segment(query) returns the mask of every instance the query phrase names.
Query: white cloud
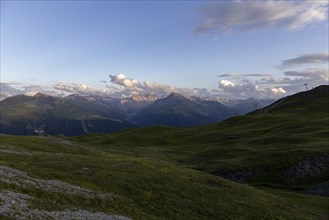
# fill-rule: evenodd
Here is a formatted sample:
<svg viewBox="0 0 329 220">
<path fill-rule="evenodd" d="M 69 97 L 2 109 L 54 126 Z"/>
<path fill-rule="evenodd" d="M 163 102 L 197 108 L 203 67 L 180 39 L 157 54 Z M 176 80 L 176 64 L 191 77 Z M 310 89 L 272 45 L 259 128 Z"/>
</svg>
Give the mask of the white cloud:
<svg viewBox="0 0 329 220">
<path fill-rule="evenodd" d="M 228 80 L 220 80 L 219 82 L 222 86 L 227 87 L 233 87 L 236 85 L 234 83 Z"/>
<path fill-rule="evenodd" d="M 111 81 L 113 83 L 124 86 L 125 88 L 134 90 L 139 87 L 141 86 L 139 82 L 136 79 L 128 78 L 123 74 L 119 73 L 121 74 L 114 75 L 110 75 Z"/>
<path fill-rule="evenodd" d="M 316 68 L 303 68 L 305 69 L 287 71 L 283 72 L 284 77 L 280 78 L 281 77 L 276 78 L 272 76 L 264 77 L 257 80 L 251 80 L 245 79 L 239 80 L 234 77 L 229 80 L 220 80 L 218 86 L 222 96 L 233 98 L 244 98 L 255 97 L 262 98 L 260 97 L 276 98 L 302 91 L 304 91 L 305 87 L 304 84 L 307 83 L 310 87 L 315 87 L 319 85 L 328 84 L 329 82 L 329 73 L 328 69 Z"/>
<path fill-rule="evenodd" d="M 2 100 L 10 96 L 12 96 L 16 95 L 23 94 L 23 91 L 16 89 L 15 88 L 11 86 L 12 85 L 8 83 L 4 83 L 0 82 L 0 100 Z"/>
<path fill-rule="evenodd" d="M 58 82 L 53 85 L 54 90 L 55 89 L 63 92 L 70 93 L 86 95 L 96 95 L 100 93 L 100 92 L 95 89 L 91 86 L 86 84 L 70 83 L 64 82 Z"/>
<path fill-rule="evenodd" d="M 253 97 L 258 98 L 280 98 L 286 92 L 283 88 L 279 88 L 273 87 L 267 85 L 265 86 L 261 84 L 258 80 L 253 80 L 243 79 L 245 80 L 238 81 L 233 83 L 233 82 L 226 80 L 220 80 L 219 83 L 219 90 L 222 97 L 233 99 L 244 99 Z"/>
<path fill-rule="evenodd" d="M 201 8 L 200 11 L 203 15 L 203 19 L 200 25 L 195 29 L 195 33 L 211 33 L 217 35 L 221 35 L 236 31 L 248 32 L 270 28 L 279 28 L 291 31 L 295 31 L 303 28 L 309 25 L 327 20 L 328 10 L 328 1 L 275 1 L 271 0 L 267 1 L 262 1 L 225 1 L 213 3 L 210 4 Z"/>
<path fill-rule="evenodd" d="M 116 75 L 110 75 L 111 81 L 113 84 L 119 86 L 123 95 L 123 96 L 136 95 L 143 95 L 150 94 L 160 96 L 166 95 L 172 92 L 178 92 L 179 89 L 169 85 L 162 84 L 155 82 L 144 81 L 142 83 L 135 79 L 126 77 L 124 74 L 120 73 Z M 112 89 L 114 88 L 112 87 L 108 87 Z"/>
<path fill-rule="evenodd" d="M 285 94 L 286 92 L 283 88 L 279 87 L 280 88 L 274 88 L 270 90 L 275 94 Z"/>
<path fill-rule="evenodd" d="M 23 94 L 25 95 L 32 96 L 38 93 L 41 93 L 47 95 L 55 96 L 59 95 L 56 91 L 52 90 L 51 89 L 51 88 L 39 85 L 34 85 L 30 84 L 22 87 L 23 89 Z"/>
<path fill-rule="evenodd" d="M 127 77 L 122 73 L 115 75 L 110 75 L 111 81 L 114 85 L 108 85 L 107 87 L 110 94 L 117 97 L 128 97 L 132 95 L 149 95 L 147 94 L 155 95 L 159 97 L 163 97 L 168 95 L 173 92 L 179 93 L 187 97 L 193 96 L 204 97 L 212 97 L 210 98 L 218 97 L 218 90 L 211 90 L 203 88 L 180 88 L 169 85 L 163 84 L 156 82 L 145 81 L 141 82 L 135 79 Z"/>
<path fill-rule="evenodd" d="M 1 100 L 8 97 L 16 95 L 26 95 L 31 96 L 36 94 L 37 93 L 42 93 L 48 95 L 56 96 L 60 94 L 48 87 L 44 86 L 31 84 L 27 84 L 27 85 L 22 82 L 11 82 L 5 83 L 1 82 L 0 85 L 1 92 L 0 95 L 0 100 Z"/>
</svg>

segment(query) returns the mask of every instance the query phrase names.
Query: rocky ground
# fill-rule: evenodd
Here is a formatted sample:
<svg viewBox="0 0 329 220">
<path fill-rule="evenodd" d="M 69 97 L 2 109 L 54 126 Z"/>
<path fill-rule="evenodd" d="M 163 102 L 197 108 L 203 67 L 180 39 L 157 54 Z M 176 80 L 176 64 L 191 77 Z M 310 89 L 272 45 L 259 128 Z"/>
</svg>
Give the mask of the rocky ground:
<svg viewBox="0 0 329 220">
<path fill-rule="evenodd" d="M 126 220 L 130 218 L 116 215 L 110 215 L 100 212 L 91 212 L 87 210 L 67 210 L 49 211 L 30 208 L 30 201 L 34 199 L 29 195 L 8 190 L 0 190 L 0 217 L 3 216 L 13 219 L 21 220 L 30 219 L 61 219 L 65 220 L 78 219 L 113 220 Z M 94 191 L 60 181 L 56 180 L 45 180 L 32 177 L 25 172 L 5 166 L 0 166 L 0 183 L 17 187 L 21 189 L 27 189 L 31 187 L 36 188 L 42 191 L 50 192 L 54 193 L 58 192 L 62 193 L 90 198 L 103 198 L 110 197 L 111 193 L 103 193 Z"/>
</svg>

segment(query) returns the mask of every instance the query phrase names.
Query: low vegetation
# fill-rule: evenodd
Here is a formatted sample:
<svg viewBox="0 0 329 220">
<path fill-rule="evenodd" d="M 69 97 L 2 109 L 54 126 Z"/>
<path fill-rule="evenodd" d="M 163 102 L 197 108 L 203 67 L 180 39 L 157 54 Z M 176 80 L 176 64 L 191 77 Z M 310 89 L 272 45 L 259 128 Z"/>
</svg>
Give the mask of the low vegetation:
<svg viewBox="0 0 329 220">
<path fill-rule="evenodd" d="M 1 146 L 0 163 L 2 168 L 9 167 L 26 172 L 32 178 L 44 181 L 42 185 L 27 185 L 23 187 L 14 182 L 6 181 L 6 176 L 0 177 L 0 193 L 9 191 L 27 195 L 32 198 L 29 205 L 31 209 L 45 210 L 49 212 L 55 211 L 83 209 L 91 212 L 101 212 L 110 215 L 114 214 L 135 219 L 218 219 L 219 217 L 225 219 L 238 218 L 261 219 L 279 218 L 288 219 L 317 219 L 326 217 L 325 206 L 329 200 L 311 195 L 303 195 L 305 199 L 310 198 L 319 202 L 313 204 L 288 196 L 282 196 L 278 193 L 260 189 L 256 189 L 250 186 L 238 184 L 213 175 L 183 167 L 171 162 L 153 158 L 139 157 L 107 152 L 89 145 L 81 145 L 69 142 L 62 139 L 51 137 L 27 137 L 1 136 Z M 44 180 L 55 180 L 94 192 L 93 196 L 87 196 L 83 193 L 72 194 L 65 191 L 53 191 Z M 17 182 L 24 181 L 18 178 Z"/>
<path fill-rule="evenodd" d="M 313 189 L 328 182 L 328 121 L 328 99 L 322 97 L 328 94 L 328 87 L 320 87 L 308 92 L 312 97 L 312 105 L 317 104 L 319 108 L 310 107 L 307 102 L 300 106 L 293 102 L 300 99 L 300 95 L 289 97 L 266 108 L 247 115 L 229 119 L 221 123 L 207 126 L 186 128 L 154 127 L 127 130 L 109 134 L 90 134 L 74 138 L 56 137 L 1 136 L 0 153 L 0 195 L 27 198 L 25 206 L 15 206 L 0 214 L 9 219 L 25 215 L 28 208 L 30 214 L 41 209 L 47 218 L 64 211 L 71 213 L 82 209 L 81 213 L 100 213 L 104 215 L 135 219 L 328 219 L 329 214 L 327 209 L 328 197 L 308 194 Z M 53 189 L 55 183 L 63 186 L 60 191 Z M 0 198 L 0 207 L 5 207 L 5 199 Z M 294 103 L 295 109 L 287 107 L 288 103 Z"/>
</svg>

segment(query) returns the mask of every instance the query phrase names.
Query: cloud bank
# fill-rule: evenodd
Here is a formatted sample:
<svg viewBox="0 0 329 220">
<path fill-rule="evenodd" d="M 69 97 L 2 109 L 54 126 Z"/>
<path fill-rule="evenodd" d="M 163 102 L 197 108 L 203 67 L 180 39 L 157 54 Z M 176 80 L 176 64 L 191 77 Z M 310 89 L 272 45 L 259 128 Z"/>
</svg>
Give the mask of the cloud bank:
<svg viewBox="0 0 329 220">
<path fill-rule="evenodd" d="M 284 89 L 280 87 L 276 87 L 266 86 L 262 85 L 259 81 L 256 80 L 256 81 L 245 79 L 242 80 L 237 82 L 233 82 L 229 80 L 220 80 L 219 83 L 219 90 L 222 95 L 227 98 L 227 97 L 237 99 L 242 99 L 254 97 L 259 98 L 275 98 L 282 97 L 287 91 Z M 276 86 L 273 83 L 272 86 Z"/>
<path fill-rule="evenodd" d="M 244 74 L 236 73 L 232 73 L 230 74 L 222 74 L 217 76 L 220 77 L 238 77 L 236 78 L 245 77 L 254 77 L 267 76 L 271 76 L 271 74 Z"/>
<path fill-rule="evenodd" d="M 304 89 L 304 84 L 307 83 L 312 87 L 325 84 L 328 84 L 329 78 L 329 72 L 328 67 L 324 66 L 324 64 L 328 64 L 328 53 L 313 53 L 311 54 L 305 54 L 294 58 L 283 60 L 281 64 L 275 67 L 283 71 L 280 77 L 273 77 L 273 75 L 267 74 L 240 74 L 236 73 L 232 74 L 222 74 L 217 77 L 223 78 L 219 82 L 219 89 L 224 96 L 227 96 L 241 98 L 254 96 L 255 97 L 277 97 L 298 92 Z M 261 77 L 256 80 L 249 80 L 249 76 L 254 78 L 258 76 Z"/>
<path fill-rule="evenodd" d="M 284 60 L 283 60 L 281 64 L 276 67 L 279 69 L 284 69 L 301 66 L 304 65 L 312 64 L 314 65 L 325 64 L 329 62 L 329 54 L 327 53 L 315 53 L 313 54 L 308 54 L 302 55 L 298 57 L 290 59 Z"/>
<path fill-rule="evenodd" d="M 205 94 L 210 95 L 212 94 L 210 92 L 206 93 L 205 89 L 200 89 L 180 88 L 155 82 L 145 81 L 141 82 L 135 79 L 127 77 L 124 74 L 120 73 L 115 75 L 109 75 L 111 80 L 112 86 L 108 86 L 109 89 L 121 91 L 117 94 L 118 96 L 121 92 L 121 96 L 142 95 L 146 95 L 151 94 L 160 97 L 166 96 L 171 93 L 174 92 L 180 93 L 187 96 L 196 95 L 202 93 L 204 96 Z"/>
<path fill-rule="evenodd" d="M 53 87 L 54 89 L 62 92 L 69 93 L 85 95 L 98 95 L 102 94 L 101 92 L 95 89 L 91 86 L 86 84 L 70 83 L 64 82 L 58 82 L 53 85 Z"/>
<path fill-rule="evenodd" d="M 209 34 L 222 35 L 237 31 L 244 32 L 249 32 L 271 28 L 278 28 L 290 31 L 296 31 L 310 25 L 327 20 L 328 14 L 328 1 L 274 1 L 270 0 L 268 1 L 225 1 L 213 3 L 210 4 L 201 8 L 200 11 L 203 16 L 201 23 L 195 28 L 194 32 L 198 34 Z"/>
<path fill-rule="evenodd" d="M 36 85 L 27 84 L 27 85 L 15 82 L 9 83 L 1 83 L 1 99 L 10 96 L 20 94 L 34 95 L 38 92 L 50 95 L 62 95 L 74 94 L 98 96 L 123 98 L 121 97 L 130 97 L 134 95 L 155 95 L 160 98 L 168 95 L 173 92 L 180 93 L 187 97 L 195 96 L 199 97 L 237 99 L 256 98 L 272 98 L 276 99 L 291 94 L 305 90 L 304 84 L 308 82 L 309 88 L 329 83 L 329 68 L 324 65 L 328 63 L 328 53 L 314 53 L 310 54 L 305 54 L 297 57 L 284 60 L 278 65 L 286 67 L 278 70 L 282 71 L 276 74 L 267 74 L 259 73 L 255 74 L 235 73 L 227 73 L 218 75 L 219 79 L 217 88 L 210 89 L 202 88 L 181 88 L 156 82 L 146 81 L 140 81 L 137 79 L 131 78 L 121 73 L 113 75 L 109 75 L 109 80 L 103 80 L 99 82 L 104 89 L 95 88 L 90 85 L 70 82 L 56 82 L 52 88 Z"/>
<path fill-rule="evenodd" d="M 286 94 L 287 92 L 282 86 L 281 80 L 274 79 L 270 74 L 223 74 L 218 76 L 228 78 L 219 80 L 218 89 L 192 88 L 179 88 L 168 85 L 147 81 L 141 82 L 135 79 L 127 77 L 122 73 L 114 75 L 110 75 L 112 85 L 107 88 L 113 92 L 109 92 L 118 96 L 128 97 L 132 95 L 144 95 L 151 94 L 160 97 L 167 96 L 172 92 L 176 92 L 184 95 L 188 97 L 193 96 L 213 98 L 221 98 L 240 99 L 253 97 L 262 98 L 279 98 Z M 265 77 L 261 80 L 248 80 L 247 77 Z M 287 84 L 291 83 L 290 79 L 288 79 L 282 84 Z M 238 81 L 236 80 L 242 78 L 244 79 Z"/>
<path fill-rule="evenodd" d="M 27 95 L 31 96 L 34 95 L 39 92 L 48 95 L 56 96 L 60 94 L 48 87 L 42 86 L 41 85 L 27 84 L 16 82 L 9 82 L 3 83 L 5 82 L 0 82 L 0 100 L 2 100 L 8 97 L 18 95 Z"/>
<path fill-rule="evenodd" d="M 308 69 L 300 70 L 286 71 L 285 70 L 284 75 L 289 76 L 293 76 L 302 77 L 306 79 L 315 80 L 319 80 L 328 81 L 329 79 L 329 73 L 328 69 L 312 68 L 306 68 Z"/>
</svg>

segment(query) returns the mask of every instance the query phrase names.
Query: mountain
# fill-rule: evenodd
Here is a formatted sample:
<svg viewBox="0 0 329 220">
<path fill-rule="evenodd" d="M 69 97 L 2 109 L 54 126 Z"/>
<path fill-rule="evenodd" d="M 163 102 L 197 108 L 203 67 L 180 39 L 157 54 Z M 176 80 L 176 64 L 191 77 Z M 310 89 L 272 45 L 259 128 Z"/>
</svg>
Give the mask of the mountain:
<svg viewBox="0 0 329 220">
<path fill-rule="evenodd" d="M 107 134 L 87 134 L 75 137 L 43 137 L 0 135 L 0 219 L 60 219 L 64 217 L 70 219 L 230 219 L 328 219 L 329 187 L 328 171 L 329 163 L 328 135 L 329 109 L 329 86 L 321 86 L 309 91 L 293 95 L 280 100 L 265 108 L 257 110 L 247 115 L 234 117 L 219 123 L 199 127 L 185 128 L 159 126 L 130 129 Z M 19 96 L 20 101 L 32 106 L 34 102 L 51 110 L 65 99 L 50 98 L 40 94 L 36 97 Z M 174 93 L 173 102 L 185 98 Z M 5 104 L 12 105 L 18 100 L 8 99 Z"/>
<path fill-rule="evenodd" d="M 17 95 L 22 94 L 22 91 L 20 91 L 10 86 L 5 83 L 0 82 L 0 101 L 8 97 Z"/>
<path fill-rule="evenodd" d="M 260 114 L 263 113 L 270 113 L 274 114 L 278 113 L 283 114 L 283 113 L 288 114 L 296 114 L 301 115 L 299 114 L 307 115 L 317 113 L 328 113 L 329 107 L 327 103 L 329 99 L 329 86 L 320 86 L 311 90 L 303 92 L 298 93 L 284 98 L 277 101 L 261 110 L 252 113 Z"/>
<path fill-rule="evenodd" d="M 320 86 L 309 91 L 299 93 L 281 99 L 269 106 L 255 111 L 243 116 L 232 117 L 220 123 L 197 127 L 187 128 L 149 127 L 124 131 L 107 135 L 90 135 L 77 137 L 78 141 L 106 148 L 114 152 L 119 151 L 124 152 L 128 155 L 138 155 L 139 157 L 154 158 L 172 163 L 178 163 L 191 168 L 214 175 L 223 177 L 238 182 L 247 183 L 256 187 L 265 187 L 278 188 L 296 192 L 311 193 L 329 196 L 329 181 L 328 177 L 329 159 L 328 139 L 329 133 L 329 86 Z M 179 101 L 183 98 L 178 96 Z"/>
<path fill-rule="evenodd" d="M 242 100 L 243 99 L 233 100 L 228 101 L 224 104 L 232 108 L 236 109 L 237 116 L 238 115 L 242 115 L 267 106 L 273 103 L 276 100 L 270 99 L 262 99 L 248 98 L 250 99 L 246 99 Z"/>
<path fill-rule="evenodd" d="M 36 132 L 43 132 L 47 134 L 62 134 L 70 136 L 93 132 L 109 132 L 126 128 L 134 127 L 136 126 L 128 122 L 109 117 L 110 114 L 106 114 L 100 110 L 101 103 L 93 101 L 87 107 L 86 102 L 82 97 L 79 103 L 76 98 L 72 101 L 71 97 L 66 98 L 54 97 L 38 93 L 33 96 L 29 96 L 21 95 L 10 97 L 0 102 L 0 133 L 22 135 L 32 135 Z M 106 112 L 111 112 L 106 108 Z"/>
<path fill-rule="evenodd" d="M 126 113 L 127 117 L 128 121 L 129 120 L 133 117 L 139 112 L 143 109 L 150 105 L 159 98 L 157 96 L 149 95 L 142 96 L 138 95 L 133 95 L 132 97 L 128 98 L 124 98 L 120 99 L 120 103 L 117 103 L 117 105 L 122 111 Z"/>
<path fill-rule="evenodd" d="M 136 122 L 137 124 L 145 126 L 154 125 L 159 125 L 176 126 L 180 127 L 185 126 L 189 126 L 202 125 L 220 121 L 224 119 L 234 115 L 234 110 L 221 104 L 217 102 L 201 101 L 193 101 L 187 98 L 180 94 L 176 93 L 172 93 L 165 98 L 159 99 L 139 112 L 132 120 Z"/>
<path fill-rule="evenodd" d="M 114 119 L 125 120 L 127 119 L 126 114 L 126 113 L 122 111 L 122 108 L 116 103 L 120 101 L 120 100 L 115 98 L 107 97 L 106 98 L 95 96 L 83 96 L 75 94 L 74 94 L 64 97 L 64 98 L 67 102 L 84 110 L 94 112 L 98 114 L 103 116 L 112 118 Z"/>
</svg>

